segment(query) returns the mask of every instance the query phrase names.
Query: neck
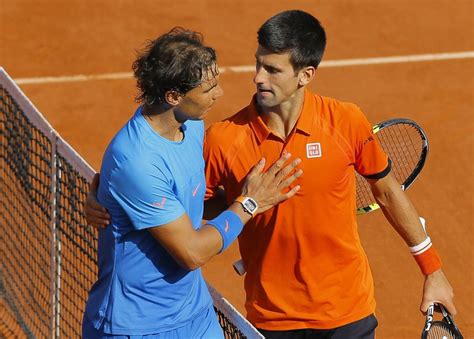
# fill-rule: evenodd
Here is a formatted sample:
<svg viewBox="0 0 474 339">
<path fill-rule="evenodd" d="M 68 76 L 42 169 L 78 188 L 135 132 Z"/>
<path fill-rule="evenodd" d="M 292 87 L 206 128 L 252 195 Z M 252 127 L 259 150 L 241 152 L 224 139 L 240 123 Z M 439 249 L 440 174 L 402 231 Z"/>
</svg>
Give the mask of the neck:
<svg viewBox="0 0 474 339">
<path fill-rule="evenodd" d="M 142 110 L 142 114 L 152 128 L 162 137 L 172 141 L 181 141 L 184 136 L 182 130 L 182 122 L 179 122 L 176 118 L 173 109 L 160 106 L 150 106 L 144 105 Z"/>
<path fill-rule="evenodd" d="M 279 105 L 272 107 L 260 107 L 262 114 L 262 118 L 272 133 L 284 140 L 288 137 L 293 130 L 298 120 L 301 113 L 304 101 L 304 88 L 301 88 L 288 100 L 279 104 Z"/>
</svg>

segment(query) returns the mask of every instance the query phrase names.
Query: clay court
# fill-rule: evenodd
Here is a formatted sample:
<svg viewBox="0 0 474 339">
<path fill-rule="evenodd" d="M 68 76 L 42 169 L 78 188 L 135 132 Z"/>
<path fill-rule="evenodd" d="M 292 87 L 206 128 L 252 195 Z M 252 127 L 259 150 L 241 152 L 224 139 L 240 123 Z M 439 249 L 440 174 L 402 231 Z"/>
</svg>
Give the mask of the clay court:
<svg viewBox="0 0 474 339">
<path fill-rule="evenodd" d="M 458 314 L 456 321 L 466 338 L 474 338 L 474 301 L 472 283 L 474 279 L 473 222 L 473 184 L 474 2 L 470 0 L 401 0 L 275 1 L 225 0 L 145 1 L 80 0 L 62 1 L 0 0 L 0 63 L 52 125 L 97 171 L 100 167 L 101 157 L 110 139 L 135 111 L 135 82 L 130 72 L 136 53 L 146 39 L 152 39 L 178 25 L 202 32 L 208 44 L 216 48 L 222 73 L 220 79 L 225 93 L 206 120 L 207 125 L 233 114 L 249 102 L 254 90 L 252 80 L 257 28 L 268 18 L 281 10 L 298 8 L 309 12 L 319 18 L 326 29 L 328 41 L 324 62 L 348 59 L 348 64 L 321 67 L 310 89 L 323 95 L 358 104 L 373 124 L 396 116 L 416 120 L 427 132 L 431 148 L 426 167 L 408 193 L 421 215 L 426 218 L 428 231 L 444 262 L 444 271 L 454 287 Z M 358 218 L 360 233 L 373 270 L 377 298 L 378 338 L 418 338 L 425 319 L 418 310 L 423 286 L 422 275 L 405 245 L 378 211 Z M 243 279 L 235 274 L 231 264 L 240 257 L 236 245 L 204 266 L 205 277 L 243 313 Z M 400 56 L 378 64 L 373 58 Z M 443 53 L 457 53 L 455 57 L 443 57 Z"/>
</svg>

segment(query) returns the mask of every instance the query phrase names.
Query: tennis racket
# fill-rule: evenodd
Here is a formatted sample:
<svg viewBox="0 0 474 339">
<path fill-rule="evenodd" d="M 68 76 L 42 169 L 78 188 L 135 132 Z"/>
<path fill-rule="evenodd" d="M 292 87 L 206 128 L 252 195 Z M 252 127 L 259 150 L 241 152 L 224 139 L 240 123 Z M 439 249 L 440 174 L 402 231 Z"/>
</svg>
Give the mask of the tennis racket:
<svg viewBox="0 0 474 339">
<path fill-rule="evenodd" d="M 442 304 L 434 304 L 429 307 L 427 312 L 425 325 L 421 337 L 423 339 L 463 339 L 463 337 L 450 314 L 446 310 Z M 435 307 L 439 308 L 444 318 L 440 321 L 434 321 L 434 313 Z"/>
<path fill-rule="evenodd" d="M 413 183 L 420 173 L 426 161 L 429 149 L 428 139 L 425 132 L 417 123 L 412 120 L 400 118 L 385 121 L 374 126 L 372 129 L 383 149 L 392 162 L 392 166 L 391 171 L 401 186 L 403 190 L 407 190 Z M 369 183 L 364 177 L 356 173 L 356 210 L 358 215 L 365 214 L 376 210 L 380 208 L 372 194 Z M 233 264 L 234 269 L 239 275 L 243 275 L 246 271 L 241 259 Z M 424 219 L 420 218 L 421 222 L 424 228 Z"/>
<path fill-rule="evenodd" d="M 374 126 L 373 131 L 382 147 L 392 162 L 392 172 L 399 183 L 401 183 L 402 190 L 407 190 L 413 183 L 420 173 L 425 164 L 429 149 L 428 139 L 423 129 L 415 121 L 400 118 L 385 121 Z M 356 173 L 356 206 L 357 214 L 359 215 L 371 212 L 380 208 L 372 194 L 370 186 L 364 177 Z"/>
</svg>

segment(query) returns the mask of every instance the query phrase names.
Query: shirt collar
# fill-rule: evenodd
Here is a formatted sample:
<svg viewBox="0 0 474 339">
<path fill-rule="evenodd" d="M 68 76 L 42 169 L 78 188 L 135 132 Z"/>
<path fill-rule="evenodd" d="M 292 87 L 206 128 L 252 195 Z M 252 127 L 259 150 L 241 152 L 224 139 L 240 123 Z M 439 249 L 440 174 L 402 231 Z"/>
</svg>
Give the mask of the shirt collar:
<svg viewBox="0 0 474 339">
<path fill-rule="evenodd" d="M 296 124 L 296 129 L 310 136 L 312 128 L 316 112 L 316 104 L 314 96 L 308 89 L 305 89 L 304 101 L 301 113 L 299 118 Z"/>
<path fill-rule="evenodd" d="M 313 95 L 309 90 L 305 89 L 304 96 L 304 101 L 301 113 L 295 127 L 298 130 L 308 135 L 311 135 L 311 130 L 313 123 L 315 111 L 315 101 Z M 248 107 L 249 109 L 249 123 L 259 142 L 260 143 L 264 141 L 268 136 L 271 132 L 261 117 L 257 107 L 256 95 L 254 95 L 250 104 Z"/>
<path fill-rule="evenodd" d="M 249 109 L 249 124 L 257 138 L 259 143 L 262 143 L 268 136 L 271 132 L 270 130 L 264 122 L 258 111 L 256 97 L 256 95 L 254 95 L 250 104 L 248 107 Z"/>
</svg>

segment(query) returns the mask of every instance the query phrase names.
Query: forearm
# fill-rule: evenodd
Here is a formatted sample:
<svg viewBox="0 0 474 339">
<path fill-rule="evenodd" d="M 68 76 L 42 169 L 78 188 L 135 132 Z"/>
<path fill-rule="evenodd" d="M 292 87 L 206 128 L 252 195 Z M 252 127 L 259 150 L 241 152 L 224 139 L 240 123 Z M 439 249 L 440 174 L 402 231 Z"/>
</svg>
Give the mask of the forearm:
<svg viewBox="0 0 474 339">
<path fill-rule="evenodd" d="M 184 268 L 191 270 L 199 268 L 224 249 L 224 245 L 229 245 L 238 235 L 242 229 L 242 225 L 246 223 L 251 218 L 250 214 L 245 212 L 239 203 L 233 203 L 221 216 L 221 218 L 216 218 L 208 222 L 220 225 L 221 230 L 215 225 L 205 224 L 197 230 L 192 228 L 191 222 L 188 217 L 184 215 L 172 224 L 173 227 L 164 226 L 150 229 L 151 233 L 167 250 L 173 257 L 178 264 Z M 176 241 L 170 241 L 170 239 L 180 239 Z"/>
<path fill-rule="evenodd" d="M 419 309 L 425 313 L 429 305 L 435 302 L 440 302 L 447 307 L 451 314 L 456 314 L 456 309 L 453 303 L 453 290 L 441 269 L 441 261 L 437 253 L 431 245 L 431 242 L 421 224 L 417 213 L 413 205 L 391 173 L 385 178 L 373 181 L 369 181 L 374 196 L 386 217 L 389 221 L 394 229 L 398 232 L 408 245 L 423 274 L 425 275 L 425 279 L 422 302 Z"/>
<path fill-rule="evenodd" d="M 190 270 L 196 269 L 202 266 L 213 257 L 218 254 L 222 247 L 222 238 L 217 230 L 213 227 L 209 225 L 203 225 L 198 231 L 197 229 L 185 244 L 178 250 L 174 252 L 174 259 L 183 267 Z"/>
<path fill-rule="evenodd" d="M 395 181 L 383 186 L 383 189 L 376 185 L 372 185 L 372 192 L 377 202 L 380 206 L 385 216 L 395 230 L 404 240 L 409 247 L 414 246 L 424 241 L 427 236 L 420 222 L 418 213 L 406 194 L 402 190 L 399 184 L 390 175 L 390 178 L 382 179 L 385 180 Z"/>
<path fill-rule="evenodd" d="M 423 274 L 428 275 L 440 269 L 441 267 L 441 261 L 436 251 L 432 245 L 431 240 L 427 235 L 421 224 L 419 217 L 414 207 L 391 174 L 386 177 L 370 183 L 373 194 L 391 225 L 401 236 L 410 248 L 410 251 L 418 264 Z"/>
</svg>

